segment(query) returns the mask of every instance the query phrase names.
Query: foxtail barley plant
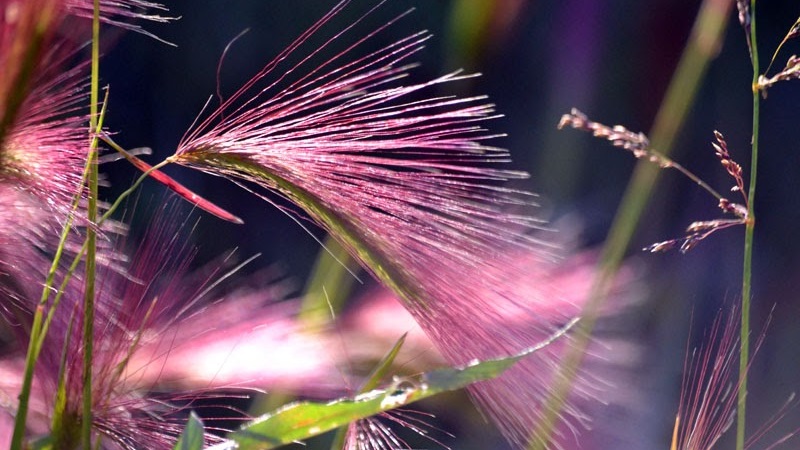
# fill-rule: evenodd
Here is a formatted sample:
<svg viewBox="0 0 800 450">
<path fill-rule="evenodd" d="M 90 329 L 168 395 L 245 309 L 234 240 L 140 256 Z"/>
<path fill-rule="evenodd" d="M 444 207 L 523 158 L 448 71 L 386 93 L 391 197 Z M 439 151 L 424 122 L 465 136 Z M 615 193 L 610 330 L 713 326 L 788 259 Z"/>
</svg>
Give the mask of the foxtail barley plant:
<svg viewBox="0 0 800 450">
<path fill-rule="evenodd" d="M 497 115 L 483 97 L 462 98 L 432 94 L 433 87 L 469 77 L 455 72 L 427 82 L 405 84 L 412 57 L 430 36 L 420 32 L 361 57 L 354 54 L 405 14 L 375 29 L 361 29 L 381 3 L 341 31 L 324 30 L 329 21 L 349 5 L 343 0 L 215 111 L 202 114 L 171 158 L 154 168 L 117 146 L 102 128 L 107 99 L 100 106 L 97 79 L 99 22 L 140 30 L 125 19 L 168 20 L 161 16 L 138 12 L 140 8 L 163 8 L 146 2 L 52 2 L 41 5 L 10 1 L 5 9 L 10 43 L 4 57 L 19 83 L 8 85 L 3 128 L 3 174 L 9 191 L 46 205 L 45 217 L 54 217 L 51 228 L 14 237 L 7 244 L 56 255 L 51 269 L 31 255 L 25 263 L 43 267 L 37 272 L 10 273 L 8 319 L 23 322 L 21 330 L 31 330 L 12 447 L 24 447 L 29 405 L 52 402 L 51 411 L 37 411 L 50 421 L 49 438 L 58 446 L 145 448 L 168 446 L 177 439 L 179 429 L 171 425 L 173 414 L 190 407 L 150 398 L 135 381 L 145 370 L 132 365 L 150 345 L 151 334 L 163 340 L 199 299 L 187 294 L 179 278 L 187 263 L 166 219 L 155 224 L 155 234 L 147 235 L 129 263 L 119 250 L 98 243 L 114 241 L 106 218 L 120 204 L 102 205 L 97 201 L 97 141 L 100 137 L 140 169 L 196 205 L 235 221 L 158 170 L 167 163 L 177 163 L 236 180 L 249 190 L 260 187 L 294 202 L 344 245 L 363 266 L 398 295 L 454 365 L 518 353 L 544 339 L 570 318 L 549 321 L 536 316 L 534 305 L 512 296 L 504 287 L 519 275 L 510 256 L 522 250 L 549 257 L 533 232 L 541 221 L 511 210 L 529 207 L 532 195 L 501 186 L 503 181 L 526 177 L 523 173 L 493 167 L 508 160 L 508 152 L 483 143 L 498 136 L 483 129 L 482 124 Z M 521 365 L 498 382 L 485 382 L 478 394 L 512 439 L 522 444 L 536 415 L 526 396 L 515 396 L 512 390 L 535 393 L 543 384 L 534 365 Z M 82 81 L 87 64 L 62 72 L 82 51 L 58 42 L 57 30 L 70 14 L 93 19 L 91 84 Z M 534 332 L 503 327 L 503 309 L 530 317 Z M 40 285 L 46 279 L 44 294 L 37 307 L 35 293 L 16 294 L 16 286 Z M 324 31 L 332 34 L 320 48 L 305 49 L 308 38 Z M 288 55 L 307 53 L 296 66 L 280 67 Z M 323 51 L 334 55 L 314 67 L 304 63 Z M 155 361 L 182 345 L 173 339 L 168 350 L 156 350 Z M 175 279 L 159 280 L 167 266 L 178 273 Z M 512 409 L 502 405 L 515 397 L 520 399 Z M 469 284 L 461 283 L 464 272 L 473 274 Z M 83 111 L 89 91 L 90 114 Z M 64 54 L 49 55 L 51 46 Z"/>
<path fill-rule="evenodd" d="M 332 449 L 373 450 L 411 449 L 417 444 L 395 432 L 408 428 L 429 446 L 448 447 L 453 436 L 429 423 L 433 414 L 400 408 L 421 399 L 464 387 L 513 448 L 570 448 L 593 422 L 598 400 L 612 402 L 631 386 L 615 387 L 639 362 L 638 344 L 616 351 L 607 338 L 591 334 L 596 323 L 619 323 L 636 300 L 631 276 L 617 274 L 635 220 L 653 183 L 646 176 L 594 269 L 594 259 L 563 250 L 536 208 L 538 197 L 522 187 L 529 173 L 512 168 L 499 125 L 502 115 L 486 96 L 446 94 L 478 76 L 458 70 L 420 81 L 417 59 L 433 35 L 426 30 L 387 40 L 392 31 L 408 25 L 413 10 L 385 18 L 388 0 L 377 0 L 361 11 L 349 0 L 340 0 L 228 97 L 219 86 L 166 159 L 147 163 L 149 150 L 125 150 L 112 123 L 116 87 L 101 87 L 101 43 L 107 34 L 134 33 L 161 43 L 150 27 L 177 21 L 165 5 L 142 0 L 0 0 L 0 306 L 2 329 L 0 443 L 15 449 L 233 449 L 273 449 L 335 430 Z M 595 122 L 575 109 L 558 124 L 592 133 L 663 169 L 676 169 L 711 194 L 725 217 L 692 222 L 684 237 L 647 246 L 652 253 L 678 247 L 684 254 L 718 231 L 743 224 L 746 233 L 740 335 L 737 341 L 734 323 L 716 322 L 697 363 L 687 369 L 672 449 L 712 449 L 737 415 L 738 450 L 744 448 L 744 412 L 749 364 L 749 311 L 758 134 L 758 101 L 777 83 L 798 78 L 798 57 L 792 56 L 776 74 L 760 73 L 754 2 L 736 2 L 753 68 L 754 127 L 750 183 L 721 132 L 714 132 L 713 150 L 733 182 L 732 195 L 723 195 L 667 154 L 679 126 L 659 124 L 649 136 Z M 198 250 L 189 236 L 211 219 L 243 224 L 238 204 L 223 210 L 210 195 L 196 193 L 164 171 L 180 166 L 222 178 L 289 216 L 300 228 L 326 231 L 332 244 L 320 244 L 342 268 L 353 262 L 383 286 L 367 302 L 400 304 L 425 334 L 406 341 L 406 330 L 386 336 L 392 325 L 371 311 L 365 324 L 351 320 L 360 307 L 341 308 L 327 296 L 316 302 L 331 320 L 308 321 L 308 303 L 292 297 L 291 283 L 273 275 L 266 280 L 244 275 L 261 255 L 244 249 L 225 253 L 204 266 L 193 262 Z M 732 6 L 730 2 L 706 0 L 686 53 L 699 52 L 682 82 L 696 87 Z M 210 219 L 194 222 L 171 199 L 162 202 L 138 239 L 132 218 L 140 185 L 148 179 Z M 103 178 L 103 162 L 125 160 L 138 170 L 137 178 L 118 196 L 103 199 L 101 187 L 122 185 L 118 178 Z M 359 271 L 348 267 L 333 276 L 317 273 L 322 288 L 347 290 L 335 277 Z M 684 117 L 690 97 L 665 103 L 664 116 Z M 348 351 L 367 341 L 381 343 L 381 351 Z M 800 35 L 796 21 L 778 48 Z M 402 350 L 421 353 L 404 364 Z M 739 380 L 734 382 L 736 354 L 740 355 Z M 607 294 L 617 301 L 600 305 Z M 355 19 L 336 25 L 355 11 Z"/>
</svg>

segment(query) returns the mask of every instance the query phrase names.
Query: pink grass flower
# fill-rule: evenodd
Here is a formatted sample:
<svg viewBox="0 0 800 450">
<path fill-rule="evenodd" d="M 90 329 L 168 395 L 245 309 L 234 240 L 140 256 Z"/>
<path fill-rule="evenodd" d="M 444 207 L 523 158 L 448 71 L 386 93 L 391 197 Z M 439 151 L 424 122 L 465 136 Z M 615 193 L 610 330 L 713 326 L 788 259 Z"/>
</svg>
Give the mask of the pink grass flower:
<svg viewBox="0 0 800 450">
<path fill-rule="evenodd" d="M 427 439 L 438 448 L 449 450 L 447 446 L 432 436 L 430 432 L 431 427 L 426 421 L 433 419 L 430 414 L 411 410 L 399 409 L 382 413 L 375 417 L 371 417 L 354 422 L 349 425 L 346 433 L 344 445 L 344 450 L 410 450 L 414 448 L 401 437 L 392 426 L 411 430 L 420 436 Z"/>
<path fill-rule="evenodd" d="M 141 20 L 153 22 L 165 23 L 175 19 L 174 17 L 162 16 L 168 10 L 163 4 L 142 0 L 100 0 L 100 15 L 103 22 L 110 25 L 137 32 L 153 37 L 157 37 L 148 32 L 134 22 Z M 62 0 L 67 12 L 76 16 L 89 19 L 93 17 L 94 5 L 92 0 Z"/>
<path fill-rule="evenodd" d="M 531 194 L 502 187 L 501 182 L 528 176 L 524 173 L 494 167 L 510 159 L 506 151 L 483 143 L 495 136 L 480 125 L 497 115 L 483 97 L 462 98 L 430 94 L 430 89 L 466 77 L 455 73 L 417 84 L 400 84 L 408 75 L 409 59 L 421 49 L 429 34 L 420 32 L 362 56 L 363 45 L 397 20 L 363 33 L 358 28 L 370 13 L 329 37 L 302 57 L 301 48 L 350 2 L 343 0 L 263 69 L 257 75 L 185 135 L 171 161 L 248 183 L 293 201 L 349 249 L 373 275 L 398 294 L 417 321 L 452 363 L 461 365 L 473 359 L 503 356 L 537 343 L 573 310 L 557 311 L 558 318 L 545 316 L 510 286 L 530 273 L 516 265 L 514 254 L 524 251 L 539 259 L 548 259 L 544 246 L 529 232 L 541 225 L 539 220 L 523 213 L 510 212 L 530 206 Z M 552 382 L 535 364 L 525 364 L 497 382 L 481 383 L 479 397 L 511 441 L 523 446 L 538 416 L 539 395 L 527 389 Z M 504 326 L 509 317 L 520 317 L 530 325 L 526 328 Z M 318 61 L 323 51 L 334 56 Z M 342 43 L 351 34 L 354 44 Z M 299 63 L 288 62 L 299 55 Z"/>
<path fill-rule="evenodd" d="M 270 303 L 282 296 L 269 289 L 259 289 L 253 292 L 234 292 L 191 314 L 169 329 L 170 339 L 160 339 L 144 344 L 130 363 L 131 370 L 139 372 L 143 380 L 157 380 L 160 385 L 186 390 L 242 387 L 295 392 L 316 396 L 329 396 L 335 392 L 341 392 L 350 380 L 338 367 L 346 355 L 338 351 L 328 330 L 308 330 L 296 320 L 297 302 Z"/>
<path fill-rule="evenodd" d="M 22 343 L 27 341 L 27 333 L 32 315 L 32 311 L 42 292 L 42 287 L 51 259 L 46 252 L 51 251 L 53 242 L 58 236 L 58 222 L 53 219 L 52 211 L 42 207 L 40 200 L 27 193 L 0 183 L 0 313 L 5 321 L 20 338 Z"/>
<path fill-rule="evenodd" d="M 459 331 L 451 323 L 458 323 L 457 312 L 449 313 L 455 318 L 443 321 L 438 333 L 455 335 L 453 347 L 440 348 L 446 354 L 452 355 L 466 350 L 483 356 L 497 351 L 490 340 L 496 336 L 522 336 L 534 341 L 544 340 L 560 325 L 580 312 L 588 297 L 597 257 L 591 252 L 584 252 L 557 262 L 543 261 L 534 254 L 519 251 L 514 258 L 514 266 L 526 275 L 504 282 L 505 291 L 488 290 L 481 295 L 486 307 L 482 315 L 488 316 L 480 324 L 480 334 L 475 333 L 471 341 L 456 341 Z M 589 349 L 567 409 L 567 418 L 559 429 L 559 448 L 606 448 L 594 444 L 594 440 L 601 439 L 607 444 L 627 441 L 626 428 L 645 407 L 638 395 L 630 395 L 630 387 L 641 362 L 641 349 L 621 332 L 604 331 L 598 333 Z M 385 290 L 366 294 L 343 319 L 343 332 L 349 341 L 365 342 L 358 348 L 350 351 L 350 355 L 363 359 L 376 358 L 402 334 L 408 332 L 404 347 L 403 369 L 422 372 L 432 365 L 441 364 L 441 355 L 431 347 L 445 340 L 430 333 L 432 339 L 427 339 L 420 333 L 411 315 L 403 310 L 395 295 Z M 474 396 L 498 417 L 504 417 L 504 408 L 518 414 L 529 414 L 528 420 L 538 420 L 541 404 L 552 386 L 558 365 L 569 345 L 567 340 L 556 342 L 525 359 L 499 379 L 473 390 Z M 634 281 L 637 275 L 631 267 L 624 267 L 615 282 L 613 300 L 601 313 L 601 324 L 617 319 L 639 297 Z M 486 276 L 494 278 L 493 273 L 476 274 L 464 272 L 464 279 Z M 612 406 L 619 421 L 602 415 Z M 592 430 L 588 439 L 581 435 L 581 424 Z M 508 434 L 514 433 L 514 429 L 503 429 Z"/>
<path fill-rule="evenodd" d="M 193 252 L 179 231 L 181 226 L 173 208 L 165 207 L 159 219 L 154 221 L 123 272 L 106 267 L 98 271 L 96 305 L 107 314 L 95 315 L 92 425 L 104 448 L 113 449 L 171 448 L 182 430 L 186 415 L 198 400 L 220 399 L 215 405 L 224 408 L 231 391 L 248 393 L 256 389 L 289 386 L 329 391 L 338 378 L 334 356 L 312 344 L 325 345 L 325 339 L 315 340 L 315 335 L 302 333 L 299 326 L 290 327 L 291 316 L 288 309 L 269 306 L 277 289 L 263 289 L 244 297 L 233 294 L 223 302 L 210 304 L 206 297 L 226 274 L 223 267 L 205 273 L 199 279 L 186 276 Z M 44 408 L 32 408 L 34 414 L 44 415 L 44 420 L 32 419 L 30 433 L 41 433 L 42 425 L 49 427 L 56 402 L 54 398 L 62 366 L 65 374 L 66 399 L 63 430 L 48 430 L 54 440 L 69 448 L 79 439 L 76 428 L 82 420 L 82 282 L 74 279 L 68 286 L 40 356 L 36 371 L 37 389 L 34 400 Z M 243 368 L 241 348 L 248 350 L 249 370 L 236 375 L 222 363 L 235 362 L 234 369 Z M 296 351 L 293 359 L 279 358 L 284 351 Z M 209 360 L 217 366 L 215 371 L 208 368 Z M 209 435 L 209 444 L 220 440 Z M 16 390 L 4 395 L 14 399 Z M 233 411 L 243 420 L 246 415 Z M 228 394 L 219 393 L 224 388 Z"/>
<path fill-rule="evenodd" d="M 214 296 L 218 284 L 232 274 L 223 263 L 196 276 L 186 276 L 194 251 L 181 231 L 186 223 L 168 201 L 152 223 L 123 271 L 104 267 L 98 272 L 96 305 L 108 313 L 96 316 L 95 326 L 93 388 L 93 426 L 105 449 L 171 448 L 183 428 L 186 415 L 202 399 L 205 406 L 226 408 L 230 395 L 241 396 L 265 389 L 287 388 L 305 394 L 323 395 L 340 390 L 348 381 L 338 368 L 340 355 L 328 348 L 329 340 L 324 330 L 313 332 L 305 330 L 294 321 L 294 303 L 274 303 L 286 290 L 278 283 L 245 291 L 234 291 L 220 298 Z M 81 307 L 82 283 L 76 281 L 71 284 L 46 342 L 36 373 L 45 414 L 51 414 L 60 365 L 64 358 L 67 384 L 66 414 L 78 423 L 81 419 L 82 379 Z M 209 434 L 207 444 L 222 442 Z M 246 414 L 233 410 L 235 416 L 245 420 Z"/>
<path fill-rule="evenodd" d="M 720 310 L 709 331 L 704 334 L 704 342 L 700 348 L 687 353 L 685 361 L 679 406 L 671 450 L 707 450 L 715 448 L 717 443 L 735 422 L 737 411 L 737 396 L 740 388 L 738 376 L 739 352 L 739 337 L 740 309 L 734 306 L 726 314 Z M 789 407 L 794 404 L 793 396 L 758 430 L 745 441 L 745 449 L 752 449 L 784 417 Z M 770 450 L 779 446 L 795 436 L 797 429 L 763 448 Z M 753 353 L 757 353 L 766 335 L 762 332 L 755 343 Z"/>
<path fill-rule="evenodd" d="M 89 145 L 88 120 L 88 95 L 84 92 L 87 63 L 81 62 L 68 67 L 75 54 L 75 49 L 51 37 L 59 24 L 60 2 L 52 0 L 34 0 L 23 2 L 8 0 L 4 3 L 5 14 L 0 21 L 0 59 L 4 72 L 0 87 L 0 180 L 3 190 L 16 189 L 30 194 L 45 208 L 53 209 L 53 213 L 63 218 L 71 211 L 73 199 L 81 190 L 81 180 Z"/>
<path fill-rule="evenodd" d="M 18 116 L 19 110 L 31 89 L 32 79 L 37 76 L 41 61 L 59 23 L 60 0 L 1 0 L 0 5 L 0 66 L 3 70 L 3 76 L 0 80 L 0 141 L 3 141 L 9 129 Z"/>
<path fill-rule="evenodd" d="M 189 290 L 177 284 L 178 276 L 186 270 L 188 248 L 183 247 L 175 228 L 156 221 L 124 272 L 107 268 L 98 270 L 96 304 L 99 310 L 107 313 L 95 315 L 92 387 L 92 423 L 97 435 L 102 436 L 103 448 L 167 448 L 181 431 L 179 417 L 174 415 L 181 410 L 168 402 L 179 397 L 170 395 L 160 399 L 146 394 L 153 385 L 143 386 L 137 374 L 128 372 L 129 360 L 150 340 L 163 338 L 159 332 L 177 320 L 180 311 L 197 291 Z M 83 282 L 74 278 L 67 287 L 39 359 L 36 376 L 46 396 L 56 394 L 61 370 L 65 375 L 65 402 L 61 429 L 51 430 L 53 439 L 66 448 L 77 444 L 80 434 L 76 429 L 82 421 L 83 376 L 82 311 Z M 48 411 L 54 411 L 57 404 L 51 396 Z M 171 274 L 163 274 L 169 266 Z"/>
<path fill-rule="evenodd" d="M 66 57 L 57 49 L 53 49 L 37 64 L 24 92 L 8 93 L 12 97 L 23 94 L 18 108 L 10 107 L 16 100 L 0 99 L 0 105 L 4 112 L 15 116 L 3 131 L 0 140 L 0 210 L 0 301 L 6 321 L 12 323 L 27 322 L 40 296 L 53 253 L 56 248 L 61 231 L 72 211 L 75 197 L 82 192 L 82 179 L 88 147 L 87 115 L 84 110 L 88 98 L 81 91 L 82 86 L 81 75 L 86 64 L 80 64 L 72 70 L 63 70 Z M 79 247 L 78 227 L 87 225 L 80 212 L 84 201 L 82 197 L 74 221 L 74 232 L 67 242 L 68 254 Z M 113 258 L 111 254 L 102 249 L 100 259 Z"/>
<path fill-rule="evenodd" d="M 701 348 L 686 355 L 677 422 L 677 438 L 672 448 L 679 450 L 703 450 L 712 448 L 720 437 L 729 429 L 735 418 L 738 387 L 736 382 L 738 362 L 738 314 L 731 313 L 726 319 L 721 313 L 714 321 L 710 330 L 704 338 L 705 343 Z"/>
<path fill-rule="evenodd" d="M 71 69 L 63 70 L 71 55 L 57 47 L 46 54 L 30 81 L 30 88 L 0 142 L 0 235 L 0 301 L 6 321 L 14 324 L 28 322 L 41 295 L 45 280 L 63 228 L 71 216 L 72 222 L 60 275 L 82 245 L 81 229 L 89 225 L 85 217 L 86 194 L 83 189 L 82 178 L 89 146 L 87 96 L 83 94 L 85 64 L 79 64 Z M 101 227 L 105 233 L 98 246 L 100 264 L 113 266 L 119 256 L 111 248 L 110 236 L 122 230 L 117 222 L 109 221 Z M 20 332 L 28 327 L 16 328 Z"/>
<path fill-rule="evenodd" d="M 55 76 L 52 71 L 58 70 L 58 61 L 55 66 L 34 83 L 34 88 L 21 107 L 20 113 L 10 129 L 0 149 L 0 184 L 30 193 L 56 214 L 64 216 L 71 211 L 73 199 L 81 190 L 82 175 L 88 150 L 88 115 L 83 112 L 88 100 L 81 92 L 82 85 L 81 70 L 85 65 Z"/>
</svg>

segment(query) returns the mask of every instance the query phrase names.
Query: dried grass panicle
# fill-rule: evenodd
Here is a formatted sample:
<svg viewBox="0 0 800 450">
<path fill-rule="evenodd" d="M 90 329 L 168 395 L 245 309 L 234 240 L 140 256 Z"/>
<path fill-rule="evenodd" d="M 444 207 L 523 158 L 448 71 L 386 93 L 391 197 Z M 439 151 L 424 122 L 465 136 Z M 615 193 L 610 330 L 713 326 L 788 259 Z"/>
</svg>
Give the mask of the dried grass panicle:
<svg viewBox="0 0 800 450">
<path fill-rule="evenodd" d="M 715 131 L 716 142 L 712 144 L 721 163 L 730 176 L 734 178 L 736 185 L 730 190 L 741 193 L 744 204 L 735 203 L 724 197 L 697 176 L 681 165 L 649 147 L 649 141 L 643 133 L 635 133 L 619 125 L 611 127 L 589 120 L 585 114 L 573 108 L 569 114 L 563 115 L 558 125 L 559 129 L 569 126 L 575 129 L 591 132 L 595 136 L 608 140 L 614 145 L 629 151 L 637 158 L 644 159 L 665 169 L 669 168 L 677 170 L 692 181 L 697 184 L 718 200 L 718 206 L 723 212 L 735 215 L 736 219 L 719 219 L 693 222 L 686 228 L 687 236 L 656 243 L 642 249 L 651 252 L 660 252 L 679 247 L 681 252 L 685 253 L 711 234 L 716 231 L 737 225 L 745 224 L 748 219 L 748 202 L 744 186 L 741 166 L 731 158 L 726 142 L 721 132 Z"/>
<path fill-rule="evenodd" d="M 787 38 L 790 39 L 800 36 L 800 19 L 798 19 L 793 26 L 792 26 L 787 34 Z"/>
<path fill-rule="evenodd" d="M 735 203 L 708 188 L 706 189 L 718 198 L 718 207 L 725 213 L 735 215 L 735 219 L 718 219 L 694 222 L 686 228 L 687 235 L 681 238 L 660 242 L 647 247 L 643 250 L 654 252 L 660 252 L 668 250 L 680 245 L 680 251 L 684 253 L 696 246 L 702 240 L 717 231 L 734 226 L 745 224 L 749 218 L 748 207 L 748 200 L 744 185 L 742 168 L 730 155 L 727 144 L 721 132 L 715 130 L 714 133 L 716 142 L 711 142 L 716 155 L 727 172 L 734 179 L 735 185 L 731 188 L 731 192 L 739 192 L 744 203 Z M 700 186 L 707 186 L 704 182 L 699 181 Z M 682 172 L 686 174 L 688 172 L 683 168 Z M 694 176 L 689 174 L 690 179 Z M 677 168 L 682 169 L 679 165 Z"/>
<path fill-rule="evenodd" d="M 751 27 L 750 0 L 737 0 L 736 4 L 738 12 L 738 17 L 740 24 L 745 32 L 745 39 L 747 43 L 749 55 L 752 61 L 753 53 L 750 33 Z"/>
<path fill-rule="evenodd" d="M 768 77 L 764 75 L 760 75 L 758 81 L 758 87 L 761 91 L 763 96 L 766 97 L 767 90 L 778 82 L 792 80 L 800 79 L 800 58 L 796 55 L 792 55 L 788 59 L 784 68 L 778 73 L 772 77 Z M 794 32 L 795 37 L 800 32 Z"/>
<path fill-rule="evenodd" d="M 643 132 L 635 133 L 620 125 L 610 127 L 600 123 L 589 120 L 585 114 L 574 108 L 573 108 L 569 114 L 564 114 L 559 121 L 558 128 L 561 129 L 567 126 L 592 133 L 595 136 L 610 141 L 613 145 L 629 151 L 638 159 L 645 158 L 651 162 L 657 164 L 663 168 L 668 168 L 673 166 L 674 162 L 657 152 L 649 148 L 650 143 L 647 137 Z"/>
<path fill-rule="evenodd" d="M 644 248 L 643 251 L 656 252 L 661 252 L 673 249 L 680 244 L 679 248 L 681 253 L 685 253 L 695 247 L 698 243 L 717 231 L 734 226 L 741 225 L 745 223 L 743 219 L 717 219 L 705 221 L 697 221 L 690 224 L 686 230 L 688 234 L 683 237 L 660 242 L 656 243 Z"/>
<path fill-rule="evenodd" d="M 756 85 L 753 87 L 759 89 L 764 99 L 767 97 L 767 90 L 778 82 L 796 79 L 800 79 L 800 59 L 796 54 L 789 57 L 783 69 L 775 75 L 771 77 L 767 76 L 777 56 L 782 49 L 785 43 L 790 40 L 800 36 L 800 18 L 798 18 L 791 27 L 780 43 L 777 47 L 773 55 L 769 65 L 763 74 L 759 75 Z"/>
<path fill-rule="evenodd" d="M 733 214 L 742 218 L 746 218 L 748 209 L 748 200 L 744 186 L 743 173 L 741 166 L 732 159 L 728 150 L 727 144 L 721 132 L 714 130 L 716 142 L 712 142 L 715 152 L 721 163 L 728 173 L 734 180 L 736 184 L 731 189 L 732 192 L 739 192 L 743 199 L 743 205 L 734 203 L 725 198 L 719 198 L 719 206 L 724 212 Z"/>
<path fill-rule="evenodd" d="M 736 4 L 738 12 L 738 17 L 740 24 L 745 30 L 749 30 L 750 25 L 751 21 L 750 8 L 750 0 L 737 0 Z"/>
</svg>

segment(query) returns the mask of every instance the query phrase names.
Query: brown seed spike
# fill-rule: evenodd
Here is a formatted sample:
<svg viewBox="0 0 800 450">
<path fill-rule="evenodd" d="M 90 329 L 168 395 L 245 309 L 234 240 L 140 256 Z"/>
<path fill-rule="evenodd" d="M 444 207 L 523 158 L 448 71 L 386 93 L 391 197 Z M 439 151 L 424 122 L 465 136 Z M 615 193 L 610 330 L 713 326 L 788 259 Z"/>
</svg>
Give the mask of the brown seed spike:
<svg viewBox="0 0 800 450">
<path fill-rule="evenodd" d="M 718 230 L 746 223 L 748 216 L 748 211 L 741 166 L 731 159 L 723 134 L 715 130 L 714 134 L 716 142 L 711 143 L 721 164 L 737 183 L 732 190 L 741 192 L 744 199 L 744 205 L 730 202 L 701 179 L 679 164 L 649 147 L 650 142 L 644 133 L 635 133 L 620 125 L 611 127 L 589 120 L 586 115 L 573 108 L 570 113 L 562 116 L 559 125 L 560 129 L 568 126 L 591 133 L 595 136 L 608 140 L 615 146 L 625 149 L 638 159 L 644 159 L 663 168 L 671 168 L 677 170 L 704 189 L 719 201 L 719 207 L 723 212 L 735 215 L 736 219 L 719 219 L 693 222 L 688 228 L 684 237 L 657 243 L 643 249 L 650 252 L 661 252 L 670 250 L 680 244 L 680 251 L 684 253 L 693 248 L 701 241 Z M 800 58 L 797 65 L 800 71 Z"/>
</svg>

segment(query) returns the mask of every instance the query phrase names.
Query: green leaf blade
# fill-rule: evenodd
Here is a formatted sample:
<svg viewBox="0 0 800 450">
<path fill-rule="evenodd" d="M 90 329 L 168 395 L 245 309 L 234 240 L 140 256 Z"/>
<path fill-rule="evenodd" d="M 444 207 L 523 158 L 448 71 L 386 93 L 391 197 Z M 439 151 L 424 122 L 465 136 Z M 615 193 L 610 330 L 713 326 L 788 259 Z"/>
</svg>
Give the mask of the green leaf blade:
<svg viewBox="0 0 800 450">
<path fill-rule="evenodd" d="M 202 450 L 204 443 L 204 426 L 200 418 L 193 412 L 191 412 L 185 428 L 180 437 L 173 450 Z"/>
<path fill-rule="evenodd" d="M 509 357 L 483 361 L 477 361 L 463 368 L 440 369 L 410 377 L 395 378 L 394 382 L 386 389 L 379 389 L 360 394 L 354 398 L 344 398 L 325 403 L 304 401 L 289 404 L 273 412 L 264 415 L 231 434 L 229 438 L 236 442 L 240 450 L 266 450 L 306 439 L 346 425 L 351 422 L 373 416 L 438 394 L 463 388 L 477 382 L 496 378 L 524 357 L 548 345 L 566 333 L 578 320 L 575 319 L 545 341 Z"/>
</svg>

